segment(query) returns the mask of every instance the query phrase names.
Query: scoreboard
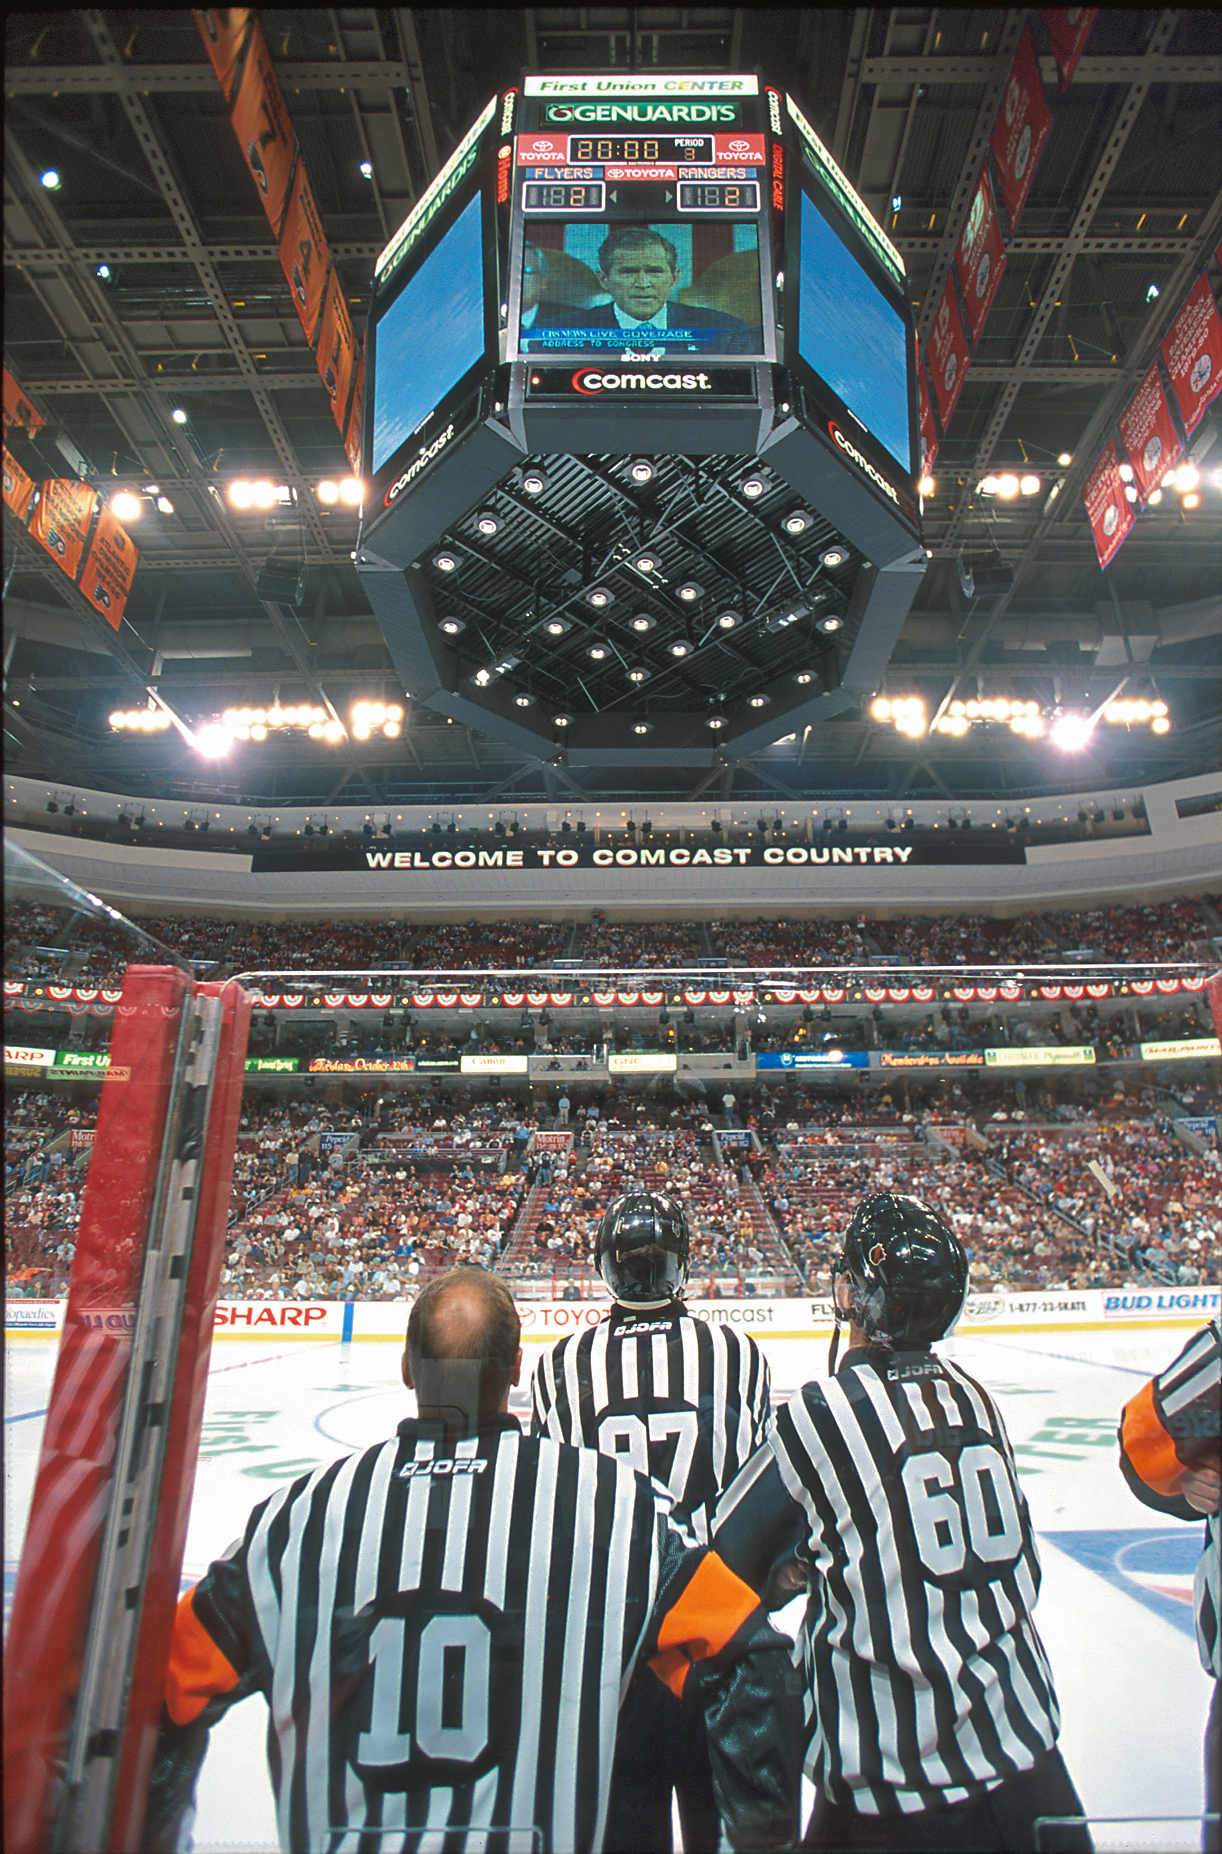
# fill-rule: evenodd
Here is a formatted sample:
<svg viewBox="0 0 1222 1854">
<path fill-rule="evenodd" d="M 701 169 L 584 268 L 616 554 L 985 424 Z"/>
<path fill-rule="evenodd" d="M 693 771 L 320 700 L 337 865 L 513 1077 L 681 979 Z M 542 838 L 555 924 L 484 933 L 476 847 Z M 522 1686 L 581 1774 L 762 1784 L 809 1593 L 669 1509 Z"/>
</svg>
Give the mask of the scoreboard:
<svg viewBox="0 0 1222 1854">
<path fill-rule="evenodd" d="M 492 99 L 377 260 L 366 344 L 365 503 L 357 565 L 368 577 L 410 565 L 456 519 L 505 481 L 521 457 L 659 454 L 760 457 L 878 569 L 919 553 L 916 342 L 903 261 L 792 98 L 750 74 L 532 75 Z"/>
</svg>

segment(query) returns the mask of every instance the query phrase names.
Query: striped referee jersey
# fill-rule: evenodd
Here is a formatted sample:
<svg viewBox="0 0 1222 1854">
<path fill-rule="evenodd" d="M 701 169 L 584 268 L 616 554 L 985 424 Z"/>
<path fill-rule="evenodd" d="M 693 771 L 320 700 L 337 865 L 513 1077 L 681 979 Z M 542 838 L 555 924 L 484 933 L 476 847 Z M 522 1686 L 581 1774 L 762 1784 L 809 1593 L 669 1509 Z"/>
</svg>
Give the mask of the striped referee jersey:
<svg viewBox="0 0 1222 1854">
<path fill-rule="evenodd" d="M 806 1685 L 807 1774 L 831 1802 L 864 1814 L 910 1813 L 961 1801 L 1030 1768 L 1055 1743 L 1060 1716 L 1049 1663 L 1031 1618 L 1041 1575 L 1030 1520 L 1001 1418 L 987 1393 L 960 1369 L 928 1352 L 893 1354 L 860 1348 L 850 1351 L 832 1380 L 805 1385 L 780 1410 L 768 1445 L 750 1463 L 718 1507 L 712 1543 L 720 1556 L 758 1589 L 786 1540 L 810 1566 L 810 1593 L 799 1643 Z"/>
<path fill-rule="evenodd" d="M 640 1652 L 679 1690 L 695 1663 L 711 1653 L 697 1677 L 745 1679 L 748 1693 L 772 1684 L 790 1645 L 770 1630 L 750 1591 L 709 1553 L 686 1553 L 645 1480 L 596 1454 L 525 1437 L 512 1419 L 502 1417 L 463 1442 L 446 1444 L 439 1426 L 408 1419 L 386 1443 L 300 1478 L 254 1509 L 243 1536 L 179 1602 L 149 1816 L 154 1838 L 182 1819 L 210 1727 L 236 1700 L 260 1691 L 269 1703 L 268 1750 L 281 1848 L 299 1854 L 537 1854 L 602 1847 L 619 1704 Z M 781 1807 L 792 1779 L 776 1761 L 763 1778 L 734 1744 L 733 1705 L 712 1748 L 730 1806 L 751 1815 L 766 1791 L 766 1819 Z"/>
<path fill-rule="evenodd" d="M 707 1543 L 716 1500 L 765 1438 L 771 1419 L 769 1366 L 754 1339 L 735 1328 L 694 1317 L 678 1301 L 660 1310 L 635 1310 L 616 1304 L 606 1320 L 563 1339 L 541 1356 L 534 1373 L 532 1434 L 601 1451 L 652 1477 L 659 1494 L 695 1543 Z"/>
<path fill-rule="evenodd" d="M 1203 1668 L 1216 1679 L 1222 1676 L 1222 1645 L 1219 1638 L 1219 1618 L 1222 1611 L 1222 1581 L 1219 1513 L 1202 1515 L 1179 1494 L 1179 1484 L 1186 1467 L 1218 1466 L 1222 1411 L 1222 1327 L 1216 1319 L 1194 1335 L 1171 1365 L 1147 1384 L 1124 1408 L 1119 1434 L 1122 1472 L 1130 1487 L 1144 1503 L 1175 1517 L 1195 1522 L 1205 1519 L 1205 1544 L 1193 1578 L 1198 1649 Z"/>
</svg>

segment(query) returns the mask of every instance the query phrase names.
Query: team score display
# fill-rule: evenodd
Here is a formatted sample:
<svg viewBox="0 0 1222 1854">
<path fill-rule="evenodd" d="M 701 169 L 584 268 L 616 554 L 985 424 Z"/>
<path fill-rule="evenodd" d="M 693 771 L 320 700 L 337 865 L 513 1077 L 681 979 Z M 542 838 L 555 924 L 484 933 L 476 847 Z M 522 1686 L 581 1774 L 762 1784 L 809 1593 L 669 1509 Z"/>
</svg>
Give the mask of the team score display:
<svg viewBox="0 0 1222 1854">
<path fill-rule="evenodd" d="M 372 1676 L 367 1728 L 358 1734 L 354 1763 L 363 1779 L 389 1789 L 399 1789 L 421 1779 L 421 1763 L 486 1767 L 497 1759 L 490 1754 L 493 1635 L 489 1623 L 480 1613 L 455 1611 L 430 1614 L 413 1609 L 406 1615 L 383 1615 L 374 1623 L 366 1648 Z"/>
<path fill-rule="evenodd" d="M 1007 1461 L 993 1443 L 979 1443 L 963 1449 L 955 1455 L 932 1451 L 914 1453 L 906 1459 L 900 1472 L 922 1563 L 934 1577 L 952 1576 L 963 1569 L 969 1548 L 983 1563 L 1001 1565 L 1012 1563 L 1023 1547 L 1023 1528 L 1016 1490 Z"/>
<path fill-rule="evenodd" d="M 755 213 L 760 210 L 760 190 L 758 182 L 712 183 L 681 182 L 679 188 L 679 205 L 681 211 L 735 211 Z"/>
<path fill-rule="evenodd" d="M 684 1498 L 699 1436 L 698 1416 L 694 1410 L 651 1412 L 646 1420 L 634 1414 L 610 1415 L 603 1418 L 599 1426 L 599 1451 L 628 1462 L 636 1472 L 650 1476 L 650 1448 L 663 1447 L 673 1439 L 675 1446 L 668 1473 L 660 1477 L 676 1504 Z"/>
<path fill-rule="evenodd" d="M 557 183 L 525 182 L 523 189 L 523 209 L 528 212 L 602 212 L 605 207 L 605 188 L 603 182 Z"/>
<path fill-rule="evenodd" d="M 591 163 L 637 163 L 652 164 L 660 161 L 707 162 L 712 160 L 713 141 L 710 136 L 693 135 L 689 137 L 662 136 L 658 137 L 569 137 L 569 165 Z"/>
</svg>

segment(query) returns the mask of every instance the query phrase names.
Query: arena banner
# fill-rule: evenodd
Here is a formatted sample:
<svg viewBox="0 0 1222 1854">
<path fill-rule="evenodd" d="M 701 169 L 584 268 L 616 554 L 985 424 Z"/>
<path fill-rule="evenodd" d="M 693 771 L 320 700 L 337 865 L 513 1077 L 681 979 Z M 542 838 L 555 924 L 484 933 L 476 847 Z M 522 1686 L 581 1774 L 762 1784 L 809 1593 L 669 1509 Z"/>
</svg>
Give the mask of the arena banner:
<svg viewBox="0 0 1222 1854">
<path fill-rule="evenodd" d="M 677 1071 L 678 1059 L 676 1053 L 658 1051 L 629 1051 L 608 1053 L 607 1072 L 614 1074 L 645 1073 L 672 1073 Z"/>
<path fill-rule="evenodd" d="M 999 1068 L 1053 1066 L 1093 1065 L 1096 1060 L 1094 1046 L 1068 1046 L 1056 1045 L 1047 1047 L 1001 1048 L 986 1048 L 984 1054 L 986 1066 Z"/>
<path fill-rule="evenodd" d="M 230 99 L 237 62 L 250 13 L 250 9 L 240 8 L 214 9 L 193 9 L 194 16 L 210 60 L 226 101 Z"/>
<path fill-rule="evenodd" d="M 490 1053 L 462 1055 L 460 1059 L 460 1071 L 464 1074 L 527 1074 L 529 1069 L 529 1057 L 525 1054 L 512 1054 Z"/>
<path fill-rule="evenodd" d="M 986 166 L 981 171 L 967 220 L 956 251 L 955 264 L 966 309 L 973 345 L 978 344 L 1005 267 L 1006 259 L 991 181 Z"/>
<path fill-rule="evenodd" d="M 297 1057 L 246 1057 L 245 1062 L 245 1073 L 252 1074 L 296 1073 L 301 1065 Z"/>
<path fill-rule="evenodd" d="M 40 486 L 40 494 L 29 519 L 29 532 L 69 577 L 76 580 L 85 549 L 86 540 L 99 500 L 95 490 L 77 479 L 50 479 Z"/>
<path fill-rule="evenodd" d="M 920 471 L 922 477 L 932 473 L 939 448 L 930 400 L 926 366 L 921 362 L 918 366 Z"/>
<path fill-rule="evenodd" d="M 217 1303 L 214 1319 L 214 1338 L 273 1337 L 277 1339 L 340 1338 L 343 1332 L 345 1303 L 267 1300 Z"/>
<path fill-rule="evenodd" d="M 1125 494 L 1125 485 L 1120 473 L 1119 461 L 1114 440 L 1110 439 L 1088 476 L 1081 491 L 1101 570 L 1108 566 L 1132 527 L 1135 517 Z"/>
<path fill-rule="evenodd" d="M 12 1045 L 5 1044 L 4 1049 L 4 1060 L 6 1067 L 21 1069 L 42 1068 L 50 1066 L 56 1062 L 57 1052 L 53 1049 L 36 1046 Z"/>
<path fill-rule="evenodd" d="M 1162 1061 L 1180 1059 L 1198 1059 L 1219 1056 L 1222 1052 L 1222 1044 L 1218 1037 L 1198 1037 L 1175 1040 L 1142 1042 L 1137 1046 L 1142 1061 Z"/>
<path fill-rule="evenodd" d="M 756 1057 L 756 1068 L 762 1070 L 805 1070 L 829 1068 L 865 1068 L 869 1066 L 869 1057 L 866 1051 L 844 1051 L 834 1047 L 818 1051 L 805 1050 L 770 1052 L 760 1052 Z"/>
<path fill-rule="evenodd" d="M 3 367 L 3 426 L 5 432 L 14 429 L 31 436 L 45 425 L 46 420 L 6 367 Z"/>
<path fill-rule="evenodd" d="M 35 492 L 35 484 L 5 446 L 3 453 L 3 502 L 23 524 L 28 516 Z"/>
<path fill-rule="evenodd" d="M 231 105 L 231 122 L 274 237 L 279 238 L 296 148 L 296 139 L 261 25 L 256 19 L 251 26 L 242 73 Z"/>
<path fill-rule="evenodd" d="M 114 630 L 119 629 L 140 555 L 131 538 L 108 508 L 102 505 L 79 586 L 83 594 Z"/>
<path fill-rule="evenodd" d="M 1062 95 L 1069 87 L 1098 9 L 1071 8 L 1039 10 L 1048 34 L 1051 50 L 1057 65 Z"/>
<path fill-rule="evenodd" d="M 934 1051 L 879 1051 L 870 1065 L 885 1069 L 899 1069 L 914 1068 L 944 1070 L 984 1067 L 986 1054 L 980 1050 Z"/>
<path fill-rule="evenodd" d="M 1052 124 L 1035 53 L 1030 26 L 1026 27 L 1016 53 L 1000 110 L 989 140 L 1011 237 L 1015 234 L 1037 166 Z"/>
<path fill-rule="evenodd" d="M 280 263 L 290 287 L 290 294 L 308 343 L 312 345 L 322 305 L 324 289 L 330 261 L 330 249 L 304 163 L 299 160 L 295 166 L 279 248 Z"/>
<path fill-rule="evenodd" d="M 310 870 L 363 872 L 370 877 L 394 874 L 448 876 L 450 872 L 494 871 L 515 877 L 521 872 L 593 869 L 608 871 L 667 869 L 782 868 L 879 869 L 936 864 L 1024 864 L 1024 846 L 981 832 L 959 841 L 952 833 L 939 833 L 939 838 L 904 844 L 872 842 L 723 845 L 686 844 L 614 848 L 588 845 L 578 848 L 548 846 L 435 848 L 425 842 L 412 849 L 377 849 L 313 841 L 309 851 L 273 845 L 251 850 L 252 873 L 265 874 Z"/>
<path fill-rule="evenodd" d="M 370 1057 L 357 1057 L 339 1058 L 317 1057 L 309 1059 L 308 1072 L 312 1074 L 334 1074 L 338 1075 L 413 1072 L 417 1066 L 416 1057 L 409 1055 L 404 1056 L 377 1055 Z"/>
<path fill-rule="evenodd" d="M 941 430 L 945 436 L 959 396 L 969 362 L 969 353 L 956 298 L 953 271 L 947 279 L 926 348 L 926 360 L 934 391 Z"/>
<path fill-rule="evenodd" d="M 1159 349 L 1186 434 L 1191 436 L 1203 417 L 1207 408 L 1222 390 L 1222 325 L 1208 276 L 1203 272 L 1173 322 Z"/>
<path fill-rule="evenodd" d="M 1131 466 L 1140 504 L 1144 508 L 1151 494 L 1160 487 L 1166 474 L 1177 462 L 1182 453 L 1182 446 L 1176 432 L 1157 361 L 1150 368 L 1118 421 L 1119 436 Z"/>
</svg>

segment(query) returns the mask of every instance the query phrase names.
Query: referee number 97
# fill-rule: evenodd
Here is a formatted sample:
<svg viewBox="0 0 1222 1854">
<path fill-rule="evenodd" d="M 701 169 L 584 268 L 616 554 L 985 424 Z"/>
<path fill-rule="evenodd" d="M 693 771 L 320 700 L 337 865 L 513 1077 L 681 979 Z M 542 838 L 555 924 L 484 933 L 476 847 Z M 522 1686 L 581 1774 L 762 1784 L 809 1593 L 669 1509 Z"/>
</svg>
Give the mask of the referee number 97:
<svg viewBox="0 0 1222 1854">
<path fill-rule="evenodd" d="M 952 1575 L 963 1569 L 968 1549 L 987 1564 L 1012 1563 L 1023 1547 L 1023 1530 L 1016 1491 L 1006 1460 L 994 1445 L 982 1442 L 962 1449 L 956 1459 L 935 1451 L 915 1453 L 904 1462 L 901 1474 L 920 1557 L 927 1570 L 937 1577 Z"/>
</svg>

